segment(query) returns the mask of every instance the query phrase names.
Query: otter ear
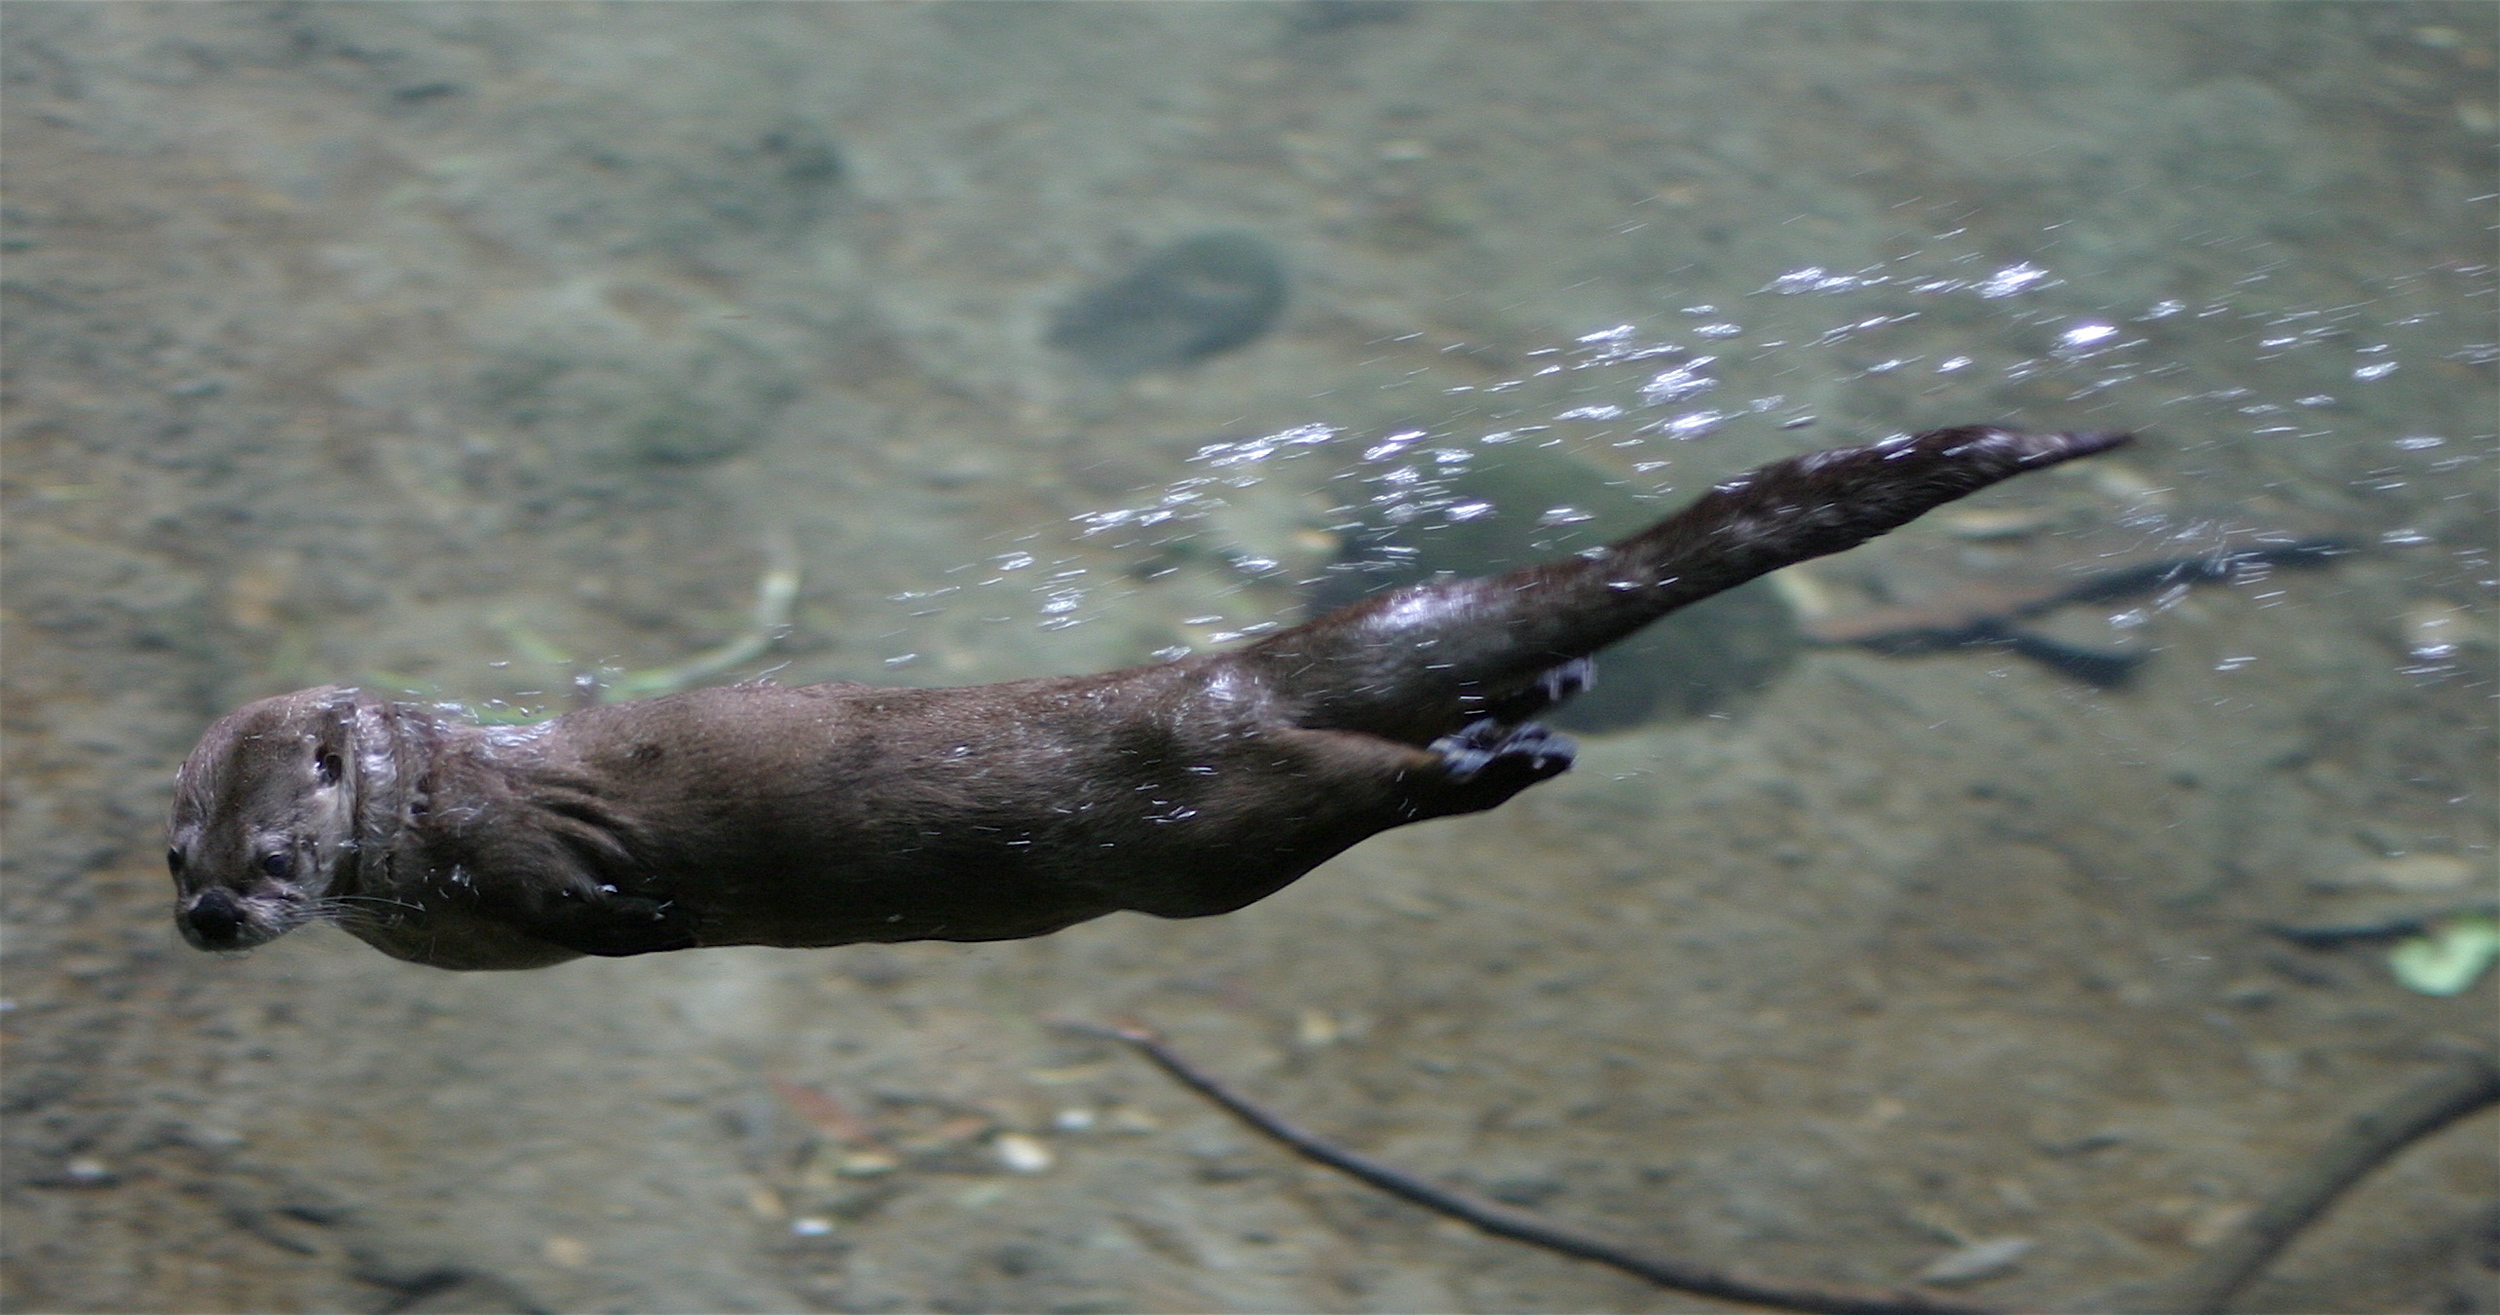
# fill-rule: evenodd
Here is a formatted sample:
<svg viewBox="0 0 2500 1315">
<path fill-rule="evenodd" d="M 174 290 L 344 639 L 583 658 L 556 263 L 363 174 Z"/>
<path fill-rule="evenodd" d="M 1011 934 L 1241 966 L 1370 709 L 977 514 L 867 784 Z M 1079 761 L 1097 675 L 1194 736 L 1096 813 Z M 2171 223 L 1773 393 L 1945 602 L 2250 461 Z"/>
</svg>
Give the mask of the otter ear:
<svg viewBox="0 0 2500 1315">
<path fill-rule="evenodd" d="M 337 786 L 343 778 L 346 756 L 354 742 L 359 691 L 351 688 L 337 688 L 330 691 L 316 730 L 308 737 L 312 742 L 312 765 L 316 784 L 321 787 Z"/>
<path fill-rule="evenodd" d="M 298 771 L 309 768 L 311 786 L 316 789 L 335 788 L 344 777 L 344 733 L 337 723 L 326 721 L 301 736 L 301 744 L 306 757 L 298 760 Z"/>
</svg>

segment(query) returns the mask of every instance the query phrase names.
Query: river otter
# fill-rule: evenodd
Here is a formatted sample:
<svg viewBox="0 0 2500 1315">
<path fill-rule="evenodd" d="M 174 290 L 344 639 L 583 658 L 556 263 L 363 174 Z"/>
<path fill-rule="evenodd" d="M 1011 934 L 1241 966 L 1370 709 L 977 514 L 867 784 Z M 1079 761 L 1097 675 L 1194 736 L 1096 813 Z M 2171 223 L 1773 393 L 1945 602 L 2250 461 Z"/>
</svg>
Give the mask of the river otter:
<svg viewBox="0 0 2500 1315">
<path fill-rule="evenodd" d="M 1268 895 L 1366 837 L 1410 822 L 1489 809 L 1572 764 L 1572 744 L 1528 719 L 1587 684 L 1590 655 L 1679 607 L 1789 564 L 1845 549 L 2001 479 L 2125 443 L 2117 433 L 2042 435 L 1968 426 L 1779 461 L 1718 486 L 1682 511 L 1607 549 L 1494 577 L 1415 585 L 1354 604 L 1237 650 L 1097 675 L 949 689 L 743 684 L 589 709 L 523 728 L 479 728 L 357 689 L 323 687 L 256 702 L 214 722 L 178 773 L 169 833 L 180 932 L 203 950 L 243 950 L 325 917 L 393 956 L 448 969 L 530 968 L 574 958 L 741 944 L 827 946 L 866 941 L 1007 939 L 1041 935 L 1121 908 L 1180 918 L 1225 913 Z"/>
</svg>

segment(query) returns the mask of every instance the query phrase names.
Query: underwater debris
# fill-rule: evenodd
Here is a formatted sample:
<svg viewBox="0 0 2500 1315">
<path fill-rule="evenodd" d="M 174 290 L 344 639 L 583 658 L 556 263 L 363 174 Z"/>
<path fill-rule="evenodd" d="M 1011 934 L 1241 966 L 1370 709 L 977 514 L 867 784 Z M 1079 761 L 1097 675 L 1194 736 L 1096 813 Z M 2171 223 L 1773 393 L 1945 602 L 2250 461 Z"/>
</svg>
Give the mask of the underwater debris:
<svg viewBox="0 0 2500 1315">
<path fill-rule="evenodd" d="M 1960 579 L 1914 602 L 1850 608 L 1837 602 L 1817 577 L 1792 570 L 1773 576 L 1796 611 L 1807 642 L 1824 647 L 1856 647 L 1885 656 L 1902 657 L 1967 648 L 2003 648 L 2096 687 L 2113 688 L 2126 684 L 2146 655 L 2138 651 L 2086 647 L 2043 634 L 2025 623 L 2070 604 L 2113 601 L 2205 584 L 2238 582 L 2277 567 L 2320 567 L 2355 550 L 2338 539 L 2312 538 L 2183 556 L 2138 557 L 2080 574 L 2044 572 Z"/>
</svg>

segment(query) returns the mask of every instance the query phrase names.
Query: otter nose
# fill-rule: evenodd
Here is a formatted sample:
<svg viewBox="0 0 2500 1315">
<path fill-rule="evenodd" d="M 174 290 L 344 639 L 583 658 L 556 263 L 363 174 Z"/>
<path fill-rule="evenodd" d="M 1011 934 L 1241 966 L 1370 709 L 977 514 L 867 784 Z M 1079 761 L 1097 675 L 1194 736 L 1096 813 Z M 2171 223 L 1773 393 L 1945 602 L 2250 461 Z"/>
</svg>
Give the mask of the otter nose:
<svg viewBox="0 0 2500 1315">
<path fill-rule="evenodd" d="M 210 889 L 191 902 L 184 914 L 184 920 L 196 943 L 208 949 L 228 948 L 236 942 L 243 928 L 242 911 L 232 895 L 220 889 Z"/>
</svg>

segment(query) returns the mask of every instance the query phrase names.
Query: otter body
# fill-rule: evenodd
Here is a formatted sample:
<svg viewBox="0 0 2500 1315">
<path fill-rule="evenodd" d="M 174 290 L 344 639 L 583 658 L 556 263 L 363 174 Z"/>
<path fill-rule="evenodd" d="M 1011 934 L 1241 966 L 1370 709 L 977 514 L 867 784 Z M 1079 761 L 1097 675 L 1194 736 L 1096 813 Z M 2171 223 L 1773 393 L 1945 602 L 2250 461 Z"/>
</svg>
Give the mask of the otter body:
<svg viewBox="0 0 2500 1315">
<path fill-rule="evenodd" d="M 2039 435 L 1966 427 L 1778 462 L 1720 486 L 1683 511 L 1604 551 L 1494 577 L 1414 586 L 1352 605 L 1239 650 L 1097 675 L 952 689 L 741 685 L 595 708 L 521 728 L 479 728 L 351 688 L 318 688 L 250 704 L 213 724 L 178 773 L 170 834 L 179 928 L 202 949 L 245 949 L 325 917 L 396 957 L 448 968 L 528 968 L 575 958 L 722 945 L 825 946 L 870 941 L 1033 937 L 1123 908 L 1174 918 L 1224 913 L 1262 898 L 1372 834 L 1413 821 L 1484 810 L 1570 766 L 1572 746 L 1529 719 L 1587 683 L 1589 655 L 1671 611 L 1779 567 L 1846 548 L 2010 475 L 2117 446 L 2124 434 Z"/>
</svg>

